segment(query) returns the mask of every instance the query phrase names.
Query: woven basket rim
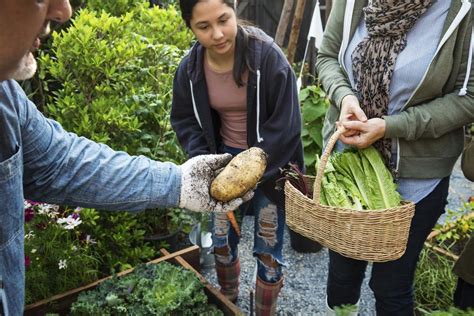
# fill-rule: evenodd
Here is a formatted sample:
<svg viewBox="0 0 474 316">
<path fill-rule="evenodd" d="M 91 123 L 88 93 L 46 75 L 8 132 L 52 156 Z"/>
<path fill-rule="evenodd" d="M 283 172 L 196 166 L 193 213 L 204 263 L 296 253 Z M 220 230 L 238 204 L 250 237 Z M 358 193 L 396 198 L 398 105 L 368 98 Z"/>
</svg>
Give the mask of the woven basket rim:
<svg viewBox="0 0 474 316">
<path fill-rule="evenodd" d="M 306 199 L 308 203 L 332 210 L 341 212 L 346 213 L 352 213 L 356 212 L 361 213 L 380 213 L 392 211 L 396 211 L 402 208 L 404 209 L 407 208 L 414 207 L 415 203 L 411 201 L 402 200 L 400 205 L 391 208 L 377 209 L 362 210 L 346 208 L 330 206 L 315 202 L 314 200 L 305 195 L 291 184 L 291 182 L 287 180 L 285 183 L 285 196 L 289 196 L 287 190 L 291 190 L 292 193 L 300 195 L 300 198 Z"/>
</svg>

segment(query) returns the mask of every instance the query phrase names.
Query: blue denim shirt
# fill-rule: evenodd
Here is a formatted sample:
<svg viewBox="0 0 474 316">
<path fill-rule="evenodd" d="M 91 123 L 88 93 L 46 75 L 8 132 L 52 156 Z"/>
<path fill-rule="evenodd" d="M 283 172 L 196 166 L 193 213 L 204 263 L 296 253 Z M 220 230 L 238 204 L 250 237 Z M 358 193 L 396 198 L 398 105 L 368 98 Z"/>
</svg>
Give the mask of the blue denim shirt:
<svg viewBox="0 0 474 316">
<path fill-rule="evenodd" d="M 6 295 L 10 315 L 22 315 L 24 304 L 24 215 L 23 202 L 25 198 L 40 202 L 105 209 L 138 211 L 149 208 L 178 206 L 181 183 L 181 172 L 179 167 L 171 163 L 162 163 L 151 160 L 143 156 L 133 157 L 123 152 L 115 152 L 107 146 L 67 132 L 55 121 L 45 118 L 27 98 L 19 85 L 14 81 L 2 81 L 0 85 L 0 275 Z"/>
</svg>

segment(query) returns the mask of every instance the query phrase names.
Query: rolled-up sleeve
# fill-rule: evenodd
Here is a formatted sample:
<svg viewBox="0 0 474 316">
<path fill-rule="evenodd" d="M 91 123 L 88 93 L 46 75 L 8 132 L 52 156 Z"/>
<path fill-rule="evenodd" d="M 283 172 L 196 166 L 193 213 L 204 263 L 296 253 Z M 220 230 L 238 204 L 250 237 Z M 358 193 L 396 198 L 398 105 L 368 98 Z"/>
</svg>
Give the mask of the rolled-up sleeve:
<svg viewBox="0 0 474 316">
<path fill-rule="evenodd" d="M 124 152 L 115 151 L 103 144 L 99 144 L 87 139 L 65 131 L 56 121 L 45 118 L 25 96 L 20 96 L 17 100 L 21 103 L 19 111 L 22 135 L 22 146 L 24 162 L 24 189 L 26 198 L 43 202 L 114 210 L 141 210 L 150 208 L 178 206 L 181 183 L 181 172 L 179 167 L 171 163 L 154 161 L 143 156 L 131 156 Z"/>
</svg>

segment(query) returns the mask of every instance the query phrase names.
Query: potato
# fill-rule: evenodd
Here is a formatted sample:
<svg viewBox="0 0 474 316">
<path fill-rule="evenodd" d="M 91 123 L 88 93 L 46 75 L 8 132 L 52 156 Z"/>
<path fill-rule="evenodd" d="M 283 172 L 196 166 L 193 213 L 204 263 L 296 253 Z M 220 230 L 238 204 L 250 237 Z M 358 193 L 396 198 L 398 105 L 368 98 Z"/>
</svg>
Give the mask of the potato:
<svg viewBox="0 0 474 316">
<path fill-rule="evenodd" d="M 266 161 L 267 155 L 261 148 L 255 147 L 251 147 L 235 156 L 211 183 L 211 188 L 210 192 L 212 197 L 220 201 L 227 202 L 231 200 L 242 196 L 248 191 L 254 188 L 264 173 L 266 168 Z"/>
</svg>

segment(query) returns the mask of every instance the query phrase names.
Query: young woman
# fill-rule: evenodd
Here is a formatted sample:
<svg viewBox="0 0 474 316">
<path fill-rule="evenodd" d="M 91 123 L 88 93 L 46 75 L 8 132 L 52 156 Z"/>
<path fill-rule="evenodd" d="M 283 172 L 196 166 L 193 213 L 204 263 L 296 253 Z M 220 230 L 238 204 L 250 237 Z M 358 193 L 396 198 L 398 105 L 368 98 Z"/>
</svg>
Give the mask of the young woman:
<svg viewBox="0 0 474 316">
<path fill-rule="evenodd" d="M 283 281 L 282 269 L 283 261 L 282 255 L 283 235 L 285 225 L 283 192 L 275 190 L 275 180 L 281 176 L 280 171 L 289 162 L 295 162 L 303 169 L 303 155 L 300 137 L 301 123 L 295 76 L 284 55 L 271 38 L 258 29 L 239 25 L 235 13 L 236 2 L 232 0 L 180 0 L 180 6 L 183 18 L 198 40 L 178 68 L 174 82 L 171 122 L 180 142 L 190 157 L 208 153 L 227 153 L 236 154 L 252 146 L 261 147 L 268 155 L 267 169 L 257 189 L 254 198 L 245 206 L 255 213 L 254 255 L 257 259 L 258 271 L 256 286 L 256 310 L 259 315 L 275 314 L 276 300 Z M 213 241 L 218 280 L 223 293 L 233 301 L 237 300 L 240 268 L 238 249 L 239 238 L 224 213 L 213 217 Z"/>
<path fill-rule="evenodd" d="M 474 88 L 472 22 L 473 17 L 470 0 L 413 0 L 409 1 L 391 0 L 340 0 L 333 6 L 319 53 L 317 68 L 322 83 L 332 101 L 332 105 L 328 111 L 324 128 L 325 140 L 333 133 L 337 120 L 348 130 L 340 139 L 345 144 L 362 148 L 372 144 L 379 149 L 388 165 L 396 176 L 401 196 L 416 203 L 415 215 L 412 220 L 406 252 L 401 258 L 390 262 L 373 264 L 369 286 L 375 294 L 377 315 L 412 315 L 414 306 L 413 297 L 413 279 L 419 254 L 427 236 L 444 210 L 448 193 L 449 179 L 453 167 L 463 148 L 463 126 L 474 120 Z M 358 303 L 367 262 L 349 259 L 331 251 L 327 289 L 328 312 L 335 306 Z"/>
</svg>

